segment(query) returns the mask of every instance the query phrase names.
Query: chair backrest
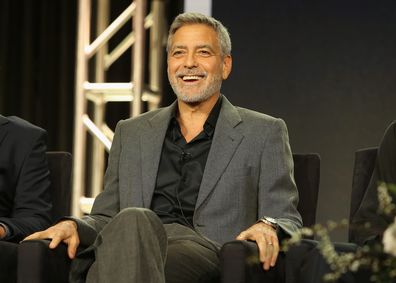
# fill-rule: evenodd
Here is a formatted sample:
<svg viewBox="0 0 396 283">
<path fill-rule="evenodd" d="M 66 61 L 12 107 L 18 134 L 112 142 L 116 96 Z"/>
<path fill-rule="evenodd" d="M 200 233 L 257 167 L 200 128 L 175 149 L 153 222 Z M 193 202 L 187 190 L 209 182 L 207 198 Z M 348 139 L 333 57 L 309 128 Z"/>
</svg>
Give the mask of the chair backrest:
<svg viewBox="0 0 396 283">
<path fill-rule="evenodd" d="M 52 213 L 52 217 L 54 221 L 58 220 L 62 216 L 70 215 L 71 211 L 71 180 L 72 158 L 71 154 L 67 152 L 55 151 L 53 152 L 47 152 L 47 156 L 50 174 L 50 178 L 51 182 L 50 189 L 53 205 Z"/>
<path fill-rule="evenodd" d="M 300 153 L 293 154 L 294 166 L 294 176 L 296 184 L 299 194 L 299 203 L 297 208 L 300 213 L 302 217 L 303 223 L 306 227 L 314 225 L 316 222 L 316 214 L 318 197 L 320 177 L 320 158 L 319 154 L 315 153 L 302 154 Z"/>
<path fill-rule="evenodd" d="M 371 147 L 367 148 L 360 149 L 355 152 L 355 158 L 353 171 L 352 182 L 352 186 L 350 206 L 350 212 L 349 219 L 352 220 L 355 214 L 360 206 L 370 181 L 375 165 L 377 155 L 378 147 Z M 351 228 L 349 231 L 349 241 L 355 239 L 354 232 Z"/>
</svg>

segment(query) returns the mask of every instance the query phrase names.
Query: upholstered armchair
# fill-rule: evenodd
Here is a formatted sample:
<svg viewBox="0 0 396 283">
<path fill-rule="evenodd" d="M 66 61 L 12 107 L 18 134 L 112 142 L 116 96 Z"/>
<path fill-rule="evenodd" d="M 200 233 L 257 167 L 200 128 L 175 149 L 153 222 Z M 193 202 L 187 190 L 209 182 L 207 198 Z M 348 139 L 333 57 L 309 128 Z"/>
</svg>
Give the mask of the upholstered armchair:
<svg viewBox="0 0 396 283">
<path fill-rule="evenodd" d="M 329 265 L 325 261 L 323 257 L 316 247 L 318 243 L 317 241 L 303 239 L 300 244 L 291 248 L 286 254 L 285 269 L 287 282 L 300 283 L 318 283 L 325 282 L 323 279 L 324 274 L 331 272 Z M 355 159 L 352 180 L 352 187 L 350 209 L 350 220 L 351 222 L 362 201 L 371 178 L 372 173 L 374 169 L 377 153 L 377 148 L 366 148 L 355 151 Z M 370 281 L 370 271 L 366 269 L 361 269 L 355 273 L 348 272 L 340 277 L 336 283 L 365 283 Z M 336 250 L 339 253 L 356 252 L 357 246 L 355 243 L 358 236 L 359 230 L 352 229 L 350 225 L 349 232 L 349 242 L 341 242 L 333 243 Z"/>
<path fill-rule="evenodd" d="M 223 245 L 220 255 L 222 278 L 222 283 L 249 283 L 268 282 L 272 283 L 277 282 L 282 282 L 282 278 L 285 274 L 279 274 L 284 268 L 278 266 L 284 264 L 283 258 L 279 258 L 277 263 L 278 267 L 265 272 L 262 267 L 258 259 L 258 249 L 255 243 L 247 241 L 233 241 Z M 299 195 L 299 201 L 298 210 L 301 214 L 304 226 L 310 226 L 316 223 L 316 213 L 320 175 L 320 155 L 312 153 L 310 154 L 293 154 L 294 166 L 294 175 Z"/>
</svg>

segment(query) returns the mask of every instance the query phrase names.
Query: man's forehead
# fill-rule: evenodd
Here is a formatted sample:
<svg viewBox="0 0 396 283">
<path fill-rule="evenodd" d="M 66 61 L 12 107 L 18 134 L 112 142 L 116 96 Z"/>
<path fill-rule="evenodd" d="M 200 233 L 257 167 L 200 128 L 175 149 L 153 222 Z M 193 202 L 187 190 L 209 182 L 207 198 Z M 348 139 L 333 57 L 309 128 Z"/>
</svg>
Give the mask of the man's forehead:
<svg viewBox="0 0 396 283">
<path fill-rule="evenodd" d="M 219 45 L 217 34 L 215 30 L 211 27 L 207 25 L 203 24 L 189 24 L 181 27 L 176 31 L 172 37 L 171 47 L 172 49 L 177 48 L 183 48 L 183 49 L 192 47 L 197 48 L 209 48 L 213 49 L 220 46 Z"/>
<path fill-rule="evenodd" d="M 213 36 L 217 37 L 217 33 L 216 32 L 212 27 L 205 24 L 187 24 L 180 27 L 174 32 L 173 37 L 173 38 L 183 36 L 189 36 L 193 37 L 199 35 L 203 36 L 201 35 Z"/>
</svg>

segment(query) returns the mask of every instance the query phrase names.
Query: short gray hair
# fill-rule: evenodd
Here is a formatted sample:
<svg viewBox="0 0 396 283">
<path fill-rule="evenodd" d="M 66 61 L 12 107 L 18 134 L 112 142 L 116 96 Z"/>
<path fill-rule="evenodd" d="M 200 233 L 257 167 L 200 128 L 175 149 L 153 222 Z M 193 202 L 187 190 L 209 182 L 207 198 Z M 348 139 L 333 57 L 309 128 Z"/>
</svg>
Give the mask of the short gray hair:
<svg viewBox="0 0 396 283">
<path fill-rule="evenodd" d="M 174 20 L 170 27 L 168 37 L 166 50 L 169 51 L 172 43 L 173 37 L 177 30 L 183 26 L 187 25 L 196 24 L 203 24 L 208 26 L 212 28 L 217 33 L 217 37 L 220 44 L 221 51 L 223 56 L 231 54 L 231 41 L 229 33 L 225 26 L 221 22 L 217 20 L 212 17 L 197 13 L 187 12 L 189 13 L 183 13 L 178 15 Z"/>
</svg>

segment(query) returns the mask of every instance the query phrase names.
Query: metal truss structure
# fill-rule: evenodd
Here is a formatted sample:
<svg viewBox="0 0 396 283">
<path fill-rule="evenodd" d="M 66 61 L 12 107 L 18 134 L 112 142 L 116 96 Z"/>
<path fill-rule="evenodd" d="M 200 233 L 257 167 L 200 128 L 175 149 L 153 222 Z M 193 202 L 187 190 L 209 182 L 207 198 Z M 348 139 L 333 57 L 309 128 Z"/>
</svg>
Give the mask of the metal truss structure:
<svg viewBox="0 0 396 283">
<path fill-rule="evenodd" d="M 149 109 L 154 109 L 158 107 L 160 100 L 160 91 L 162 72 L 164 37 L 166 24 L 164 20 L 164 0 L 151 0 L 151 11 L 147 14 L 147 0 L 135 0 L 113 21 L 109 25 L 110 0 L 96 0 L 97 11 L 96 16 L 97 20 L 96 27 L 97 35 L 91 43 L 91 31 L 92 5 L 91 0 L 79 0 L 78 10 L 78 30 L 75 93 L 75 112 L 73 162 L 73 199 L 72 211 L 73 215 L 78 216 L 89 212 L 95 196 L 102 190 L 105 159 L 105 151 L 109 151 L 114 133 L 107 125 L 105 120 L 106 106 L 107 102 L 130 102 L 130 116 L 140 115 L 143 102 L 147 102 Z M 106 72 L 109 68 L 123 54 L 132 48 L 131 81 L 114 83 L 106 82 Z M 109 40 L 128 22 L 132 25 L 131 32 L 113 49 L 109 51 L 108 44 Z M 90 196 L 85 196 L 86 178 L 90 178 L 91 190 Z M 90 164 L 93 174 L 86 174 L 86 168 L 88 167 L 87 154 L 91 155 Z M 91 134 L 94 138 L 91 147 L 87 143 L 87 134 Z M 146 57 L 149 57 L 148 68 L 149 78 L 145 78 Z M 93 118 L 91 119 L 88 113 L 88 102 L 93 104 L 91 114 Z M 94 58 L 94 68 L 89 65 Z M 149 34 L 149 39 L 146 41 L 146 34 Z M 89 78 L 95 78 L 92 83 Z M 149 41 L 149 46 L 144 45 Z M 148 85 L 144 83 L 148 80 Z"/>
</svg>

